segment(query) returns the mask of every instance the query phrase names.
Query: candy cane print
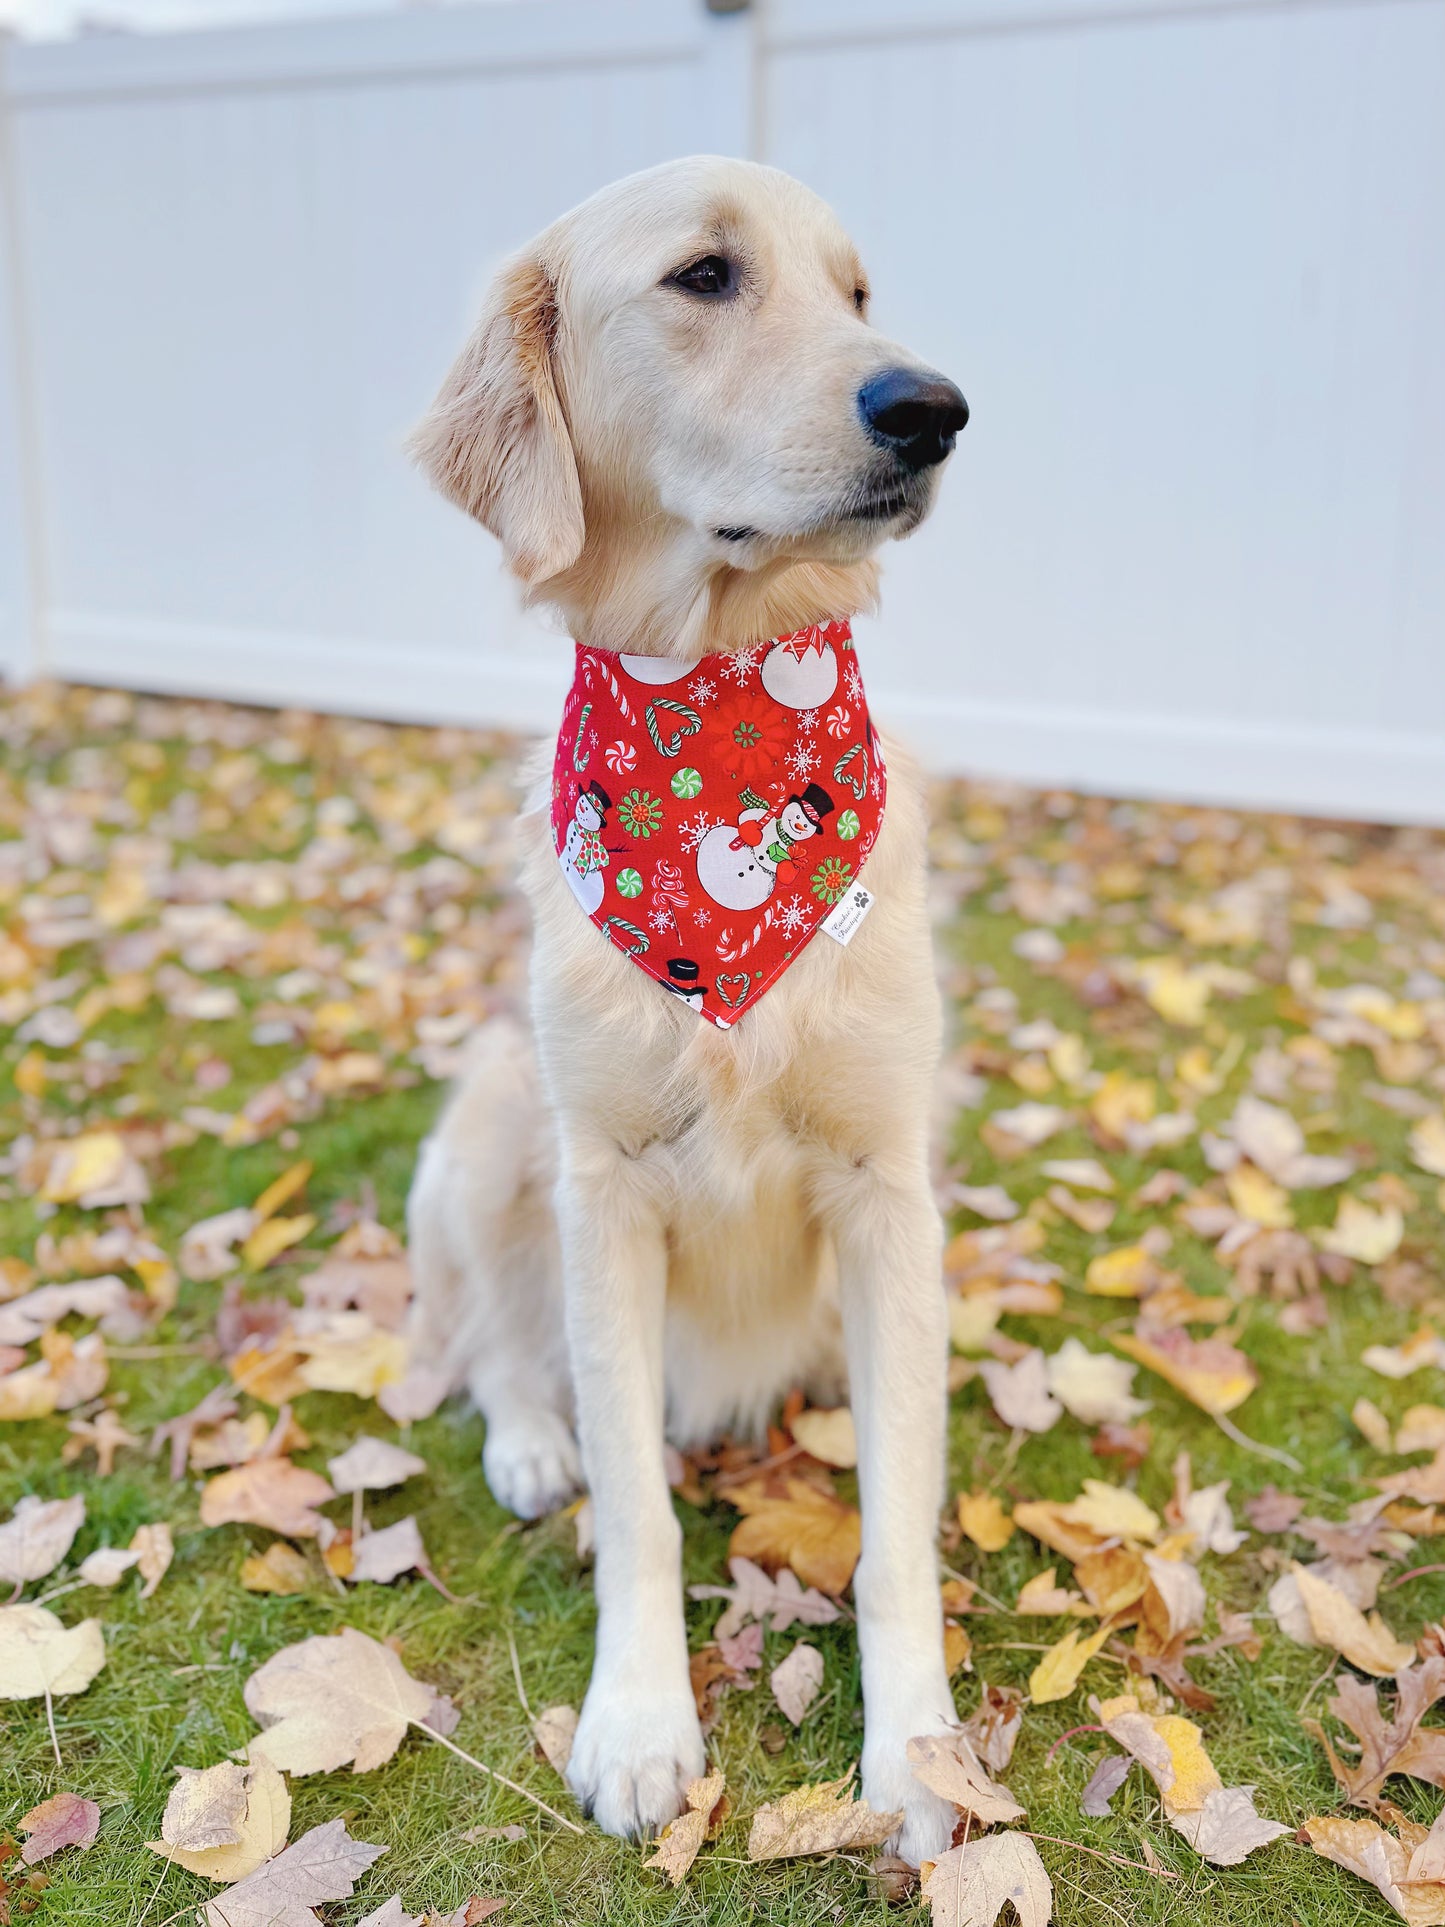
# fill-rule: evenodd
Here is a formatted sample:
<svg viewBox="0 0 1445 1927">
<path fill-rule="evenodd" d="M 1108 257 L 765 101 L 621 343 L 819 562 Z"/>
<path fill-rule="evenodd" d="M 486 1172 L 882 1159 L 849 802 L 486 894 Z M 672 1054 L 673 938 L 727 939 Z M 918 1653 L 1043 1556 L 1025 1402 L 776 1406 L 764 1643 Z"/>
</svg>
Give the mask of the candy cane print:
<svg viewBox="0 0 1445 1927">
<path fill-rule="evenodd" d="M 594 669 L 604 678 L 619 709 L 625 720 L 635 723 L 637 719 L 614 673 L 601 659 L 590 655 L 584 658 L 586 676 L 590 687 Z"/>
<path fill-rule="evenodd" d="M 612 939 L 630 955 L 641 955 L 650 948 L 650 941 L 645 933 L 629 921 L 614 913 L 607 916 L 601 926 L 604 931 L 610 933 L 614 926 L 632 939 L 631 943 L 623 944 L 617 938 Z"/>
<path fill-rule="evenodd" d="M 648 704 L 645 713 L 645 725 L 654 746 L 660 755 L 672 757 L 679 753 L 683 741 L 702 730 L 702 721 L 696 710 L 674 699 L 658 698 Z M 681 719 L 675 733 L 664 741 L 656 715 L 657 710 L 665 710 Z"/>
<path fill-rule="evenodd" d="M 588 720 L 592 709 L 591 702 L 582 705 L 572 751 L 572 765 L 575 774 L 584 773 L 591 754 L 585 746 L 585 737 Z"/>
<path fill-rule="evenodd" d="M 737 947 L 732 947 L 732 931 L 730 926 L 721 930 L 716 949 L 717 957 L 724 962 L 732 962 L 746 955 L 760 940 L 762 936 L 772 925 L 775 913 L 774 904 L 768 903 L 762 917 L 754 926 L 750 934 Z"/>
</svg>

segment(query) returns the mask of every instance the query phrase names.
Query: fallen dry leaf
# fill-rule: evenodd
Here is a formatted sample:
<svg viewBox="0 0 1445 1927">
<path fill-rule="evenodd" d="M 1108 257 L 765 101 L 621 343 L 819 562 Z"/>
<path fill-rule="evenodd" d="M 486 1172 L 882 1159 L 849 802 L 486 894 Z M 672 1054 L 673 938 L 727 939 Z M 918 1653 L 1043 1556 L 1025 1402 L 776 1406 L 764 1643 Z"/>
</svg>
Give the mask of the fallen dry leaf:
<svg viewBox="0 0 1445 1927">
<path fill-rule="evenodd" d="M 982 1682 L 979 1707 L 963 1722 L 962 1731 L 982 1763 L 993 1772 L 1002 1772 L 1008 1768 L 1022 1725 L 1025 1701 L 1023 1693 L 1014 1688 Z"/>
<path fill-rule="evenodd" d="M 800 1725 L 821 1688 L 824 1675 L 823 1654 L 805 1642 L 799 1641 L 788 1655 L 770 1674 L 769 1682 L 778 1706 L 795 1727 Z"/>
<path fill-rule="evenodd" d="M 811 1409 L 800 1412 L 791 1427 L 794 1441 L 812 1456 L 833 1467 L 844 1469 L 856 1466 L 858 1453 L 857 1440 L 851 1411 L 847 1406 L 831 1409 Z"/>
<path fill-rule="evenodd" d="M 161 1833 L 166 1845 L 194 1852 L 235 1845 L 240 1841 L 248 1803 L 246 1768 L 228 1760 L 205 1770 L 179 1767 L 177 1785 L 172 1789 L 163 1815 Z"/>
<path fill-rule="evenodd" d="M 1445 1788 L 1445 1730 L 1422 1726 L 1423 1717 L 1445 1693 L 1445 1658 L 1433 1655 L 1397 1674 L 1395 1711 L 1388 1721 L 1381 1716 L 1374 1687 L 1351 1675 L 1343 1676 L 1327 1710 L 1354 1734 L 1361 1754 L 1357 1763 L 1342 1760 L 1317 1720 L 1307 1719 L 1302 1722 L 1325 1749 L 1333 1774 L 1353 1804 L 1372 1805 L 1380 1798 L 1386 1779 L 1396 1773 Z"/>
<path fill-rule="evenodd" d="M 329 1460 L 327 1466 L 335 1493 L 346 1494 L 360 1491 L 389 1489 L 427 1471 L 426 1462 L 416 1455 L 388 1442 L 364 1435 L 343 1453 Z"/>
<path fill-rule="evenodd" d="M 1217 1337 L 1194 1341 L 1182 1328 L 1159 1332 L 1111 1333 L 1110 1342 L 1167 1381 L 1192 1402 L 1211 1415 L 1224 1415 L 1234 1410 L 1247 1399 L 1258 1383 L 1258 1374 L 1250 1358 L 1227 1341 Z"/>
<path fill-rule="evenodd" d="M 99 1806 L 93 1801 L 68 1792 L 60 1792 L 27 1812 L 16 1824 L 17 1831 L 29 1836 L 21 1850 L 23 1863 L 31 1867 L 68 1847 L 89 1848 L 98 1837 L 101 1815 Z"/>
<path fill-rule="evenodd" d="M 979 1370 L 994 1409 L 1002 1423 L 1012 1428 L 1036 1434 L 1048 1431 L 1062 1415 L 1063 1406 L 1049 1391 L 1047 1363 L 1042 1350 L 1031 1347 L 1012 1367 L 997 1359 L 985 1359 Z"/>
<path fill-rule="evenodd" d="M 560 1704 L 544 1710 L 533 1719 L 532 1728 L 534 1737 L 548 1763 L 560 1777 L 565 1776 L 579 1720 L 578 1711 L 568 1705 Z"/>
<path fill-rule="evenodd" d="M 972 1817 L 983 1828 L 1024 1818 L 1024 1809 L 1006 1789 L 992 1780 L 963 1728 L 954 1728 L 944 1733 L 913 1737 L 907 1743 L 906 1754 L 912 1774 L 925 1786 Z"/>
<path fill-rule="evenodd" d="M 44 1502 L 30 1495 L 19 1499 L 10 1520 L 0 1528 L 0 1584 L 16 1587 L 49 1575 L 65 1558 L 85 1518 L 85 1499 L 78 1495 L 67 1499 Z"/>
<path fill-rule="evenodd" d="M 1445 1927 L 1445 1889 L 1435 1883 L 1412 1889 L 1407 1884 L 1412 1850 L 1425 1831 L 1401 1820 L 1399 1838 L 1390 1834 L 1374 1819 L 1354 1820 L 1342 1817 L 1312 1817 L 1305 1822 L 1300 1834 L 1319 1855 L 1374 1885 L 1396 1912 L 1413 1927 Z"/>
<path fill-rule="evenodd" d="M 31 1605 L 0 1606 L 0 1699 L 19 1700 L 76 1694 L 88 1687 L 107 1662 L 100 1622 L 90 1618 L 69 1629 L 47 1608 Z"/>
<path fill-rule="evenodd" d="M 352 1546 L 352 1563 L 346 1576 L 352 1583 L 371 1582 L 388 1584 L 405 1572 L 423 1567 L 427 1564 L 426 1553 L 415 1518 L 408 1516 L 388 1527 L 367 1533 Z"/>
<path fill-rule="evenodd" d="M 1073 1417 L 1086 1424 L 1128 1424 L 1150 1409 L 1148 1403 L 1131 1395 L 1136 1368 L 1107 1353 L 1092 1352 L 1072 1335 L 1047 1362 L 1047 1389 Z"/>
<path fill-rule="evenodd" d="M 1404 1219 L 1399 1209 L 1392 1205 L 1376 1210 L 1349 1195 L 1341 1198 L 1334 1226 L 1317 1234 L 1317 1242 L 1323 1250 L 1353 1259 L 1367 1266 L 1378 1266 L 1393 1255 L 1402 1241 L 1404 1233 Z"/>
<path fill-rule="evenodd" d="M 138 1528 L 132 1540 L 130 1550 L 136 1554 L 140 1573 L 144 1583 L 139 1597 L 143 1600 L 152 1598 L 174 1559 L 174 1544 L 170 1526 L 164 1522 L 155 1522 Z"/>
<path fill-rule="evenodd" d="M 800 1788 L 758 1809 L 752 1820 L 746 1856 L 751 1861 L 762 1861 L 878 1846 L 902 1824 L 902 1813 L 875 1813 L 865 1801 L 851 1797 L 852 1773 L 833 1781 Z"/>
<path fill-rule="evenodd" d="M 660 1835 L 655 1852 L 642 1864 L 665 1874 L 674 1887 L 681 1885 L 712 1828 L 717 1808 L 724 1799 L 724 1775 L 719 1771 L 690 1783 L 686 1791 L 686 1809 Z"/>
<path fill-rule="evenodd" d="M 204 1906 L 205 1927 L 315 1927 L 317 1904 L 351 1897 L 356 1881 L 387 1848 L 351 1840 L 344 1820 L 336 1819 L 315 1828 Z"/>
<path fill-rule="evenodd" d="M 929 1871 L 921 1890 L 930 1903 L 932 1927 L 994 1927 L 1005 1907 L 1011 1904 L 1018 1927 L 1048 1927 L 1053 1905 L 1053 1889 L 1036 1847 L 1025 1834 L 1005 1832 L 970 1840 L 945 1852 Z"/>
<path fill-rule="evenodd" d="M 1077 1629 L 1070 1629 L 1038 1662 L 1030 1676 L 1028 1688 L 1030 1699 L 1036 1704 L 1045 1704 L 1067 1697 L 1074 1689 L 1088 1661 L 1098 1653 L 1113 1630 L 1107 1623 L 1087 1638 Z"/>
<path fill-rule="evenodd" d="M 1143 1765 L 1159 1788 L 1166 1817 L 1201 1810 L 1212 1792 L 1221 1789 L 1222 1783 L 1204 1748 L 1201 1730 L 1195 1723 L 1175 1714 L 1153 1714 L 1144 1712 L 1136 1695 L 1124 1694 L 1097 1704 L 1097 1716 L 1106 1733 Z"/>
<path fill-rule="evenodd" d="M 201 1497 L 200 1514 L 202 1524 L 212 1527 L 234 1522 L 260 1525 L 290 1538 L 316 1538 L 322 1522 L 319 1514 L 312 1509 L 336 1496 L 326 1479 L 283 1458 L 257 1459 L 211 1479 Z"/>
<path fill-rule="evenodd" d="M 976 1492 L 958 1495 L 956 1506 L 959 1525 L 967 1537 L 984 1552 L 997 1552 L 1007 1545 L 1015 1530 L 1012 1519 L 995 1494 Z"/>
<path fill-rule="evenodd" d="M 1352 1664 L 1376 1677 L 1399 1673 L 1414 1657 L 1414 1647 L 1397 1639 L 1377 1612 L 1366 1616 L 1336 1587 L 1298 1563 L 1291 1568 L 1316 1642 L 1339 1652 Z"/>
<path fill-rule="evenodd" d="M 1132 1490 L 1094 1479 L 1085 1479 L 1080 1496 L 1062 1509 L 1062 1516 L 1070 1522 L 1084 1527 L 1103 1538 L 1122 1538 L 1148 1542 L 1158 1536 L 1160 1525 L 1159 1517 Z"/>
<path fill-rule="evenodd" d="M 243 1563 L 240 1576 L 242 1586 L 247 1590 L 284 1596 L 292 1596 L 308 1590 L 312 1582 L 312 1571 L 304 1555 L 284 1540 L 276 1540 L 261 1554 L 250 1554 Z"/>
<path fill-rule="evenodd" d="M 729 1605 L 716 1624 L 713 1635 L 721 1644 L 751 1621 L 770 1625 L 774 1631 L 785 1631 L 793 1624 L 819 1625 L 834 1623 L 840 1615 L 837 1605 L 812 1586 L 805 1590 L 795 1573 L 785 1568 L 775 1579 L 750 1559 L 733 1557 L 728 1566 L 734 1582 L 732 1587 L 696 1585 L 689 1588 L 689 1596 L 695 1599 L 714 1597 L 728 1599 Z"/>
<path fill-rule="evenodd" d="M 302 1776 L 350 1765 L 356 1773 L 369 1770 L 392 1758 L 411 1724 L 424 1724 L 439 1702 L 435 1689 L 410 1677 L 392 1649 L 347 1626 L 336 1634 L 315 1636 L 281 1650 L 248 1679 L 244 1691 L 245 1705 L 265 1730 L 249 1747 L 252 1760 L 264 1759 L 283 1771 Z"/>
<path fill-rule="evenodd" d="M 1266 1820 L 1254 1809 L 1254 1787 L 1244 1786 L 1213 1789 L 1205 1796 L 1203 1807 L 1171 1816 L 1171 1824 L 1200 1855 L 1218 1867 L 1238 1865 L 1253 1851 L 1292 1831 L 1289 1825 Z"/>
<path fill-rule="evenodd" d="M 777 1497 L 755 1482 L 728 1487 L 727 1499 L 746 1515 L 733 1532 L 729 1550 L 731 1556 L 751 1559 L 770 1571 L 788 1565 L 805 1586 L 816 1586 L 825 1593 L 840 1594 L 847 1588 L 861 1551 L 861 1520 L 858 1510 L 799 1478 L 785 1481 L 785 1496 Z"/>
<path fill-rule="evenodd" d="M 243 1768 L 228 1763 L 190 1776 L 180 1768 L 181 1778 L 168 1803 L 160 1841 L 148 1842 L 150 1850 L 203 1878 L 230 1884 L 244 1880 L 278 1853 L 285 1844 L 291 1821 L 291 1797 L 282 1773 L 264 1759 Z M 197 1825 L 203 1838 L 206 1830 L 234 1835 L 209 1846 L 189 1846 L 168 1837 Z M 217 1791 L 213 1826 L 210 1788 Z M 234 1793 L 239 1773 L 239 1801 Z M 172 1805 L 180 1802 L 172 1821 Z"/>
</svg>

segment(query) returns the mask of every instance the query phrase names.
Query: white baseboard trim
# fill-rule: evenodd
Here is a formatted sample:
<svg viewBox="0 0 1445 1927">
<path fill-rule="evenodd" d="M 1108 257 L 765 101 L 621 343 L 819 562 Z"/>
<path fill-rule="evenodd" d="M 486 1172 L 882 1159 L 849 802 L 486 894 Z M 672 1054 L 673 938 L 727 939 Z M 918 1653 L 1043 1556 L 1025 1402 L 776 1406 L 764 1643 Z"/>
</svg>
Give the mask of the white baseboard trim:
<svg viewBox="0 0 1445 1927">
<path fill-rule="evenodd" d="M 1385 822 L 1445 825 L 1445 736 L 1405 731 L 1348 730 L 1225 719 L 1187 719 L 938 700 L 888 690 L 885 682 L 871 695 L 874 713 L 940 773 L 998 777 L 1036 786 Z M 45 671 L 67 680 L 424 723 L 456 723 L 540 733 L 554 723 L 571 671 L 567 645 L 518 612 L 491 649 L 473 654 L 435 645 L 359 641 L 59 611 L 49 621 Z"/>
</svg>

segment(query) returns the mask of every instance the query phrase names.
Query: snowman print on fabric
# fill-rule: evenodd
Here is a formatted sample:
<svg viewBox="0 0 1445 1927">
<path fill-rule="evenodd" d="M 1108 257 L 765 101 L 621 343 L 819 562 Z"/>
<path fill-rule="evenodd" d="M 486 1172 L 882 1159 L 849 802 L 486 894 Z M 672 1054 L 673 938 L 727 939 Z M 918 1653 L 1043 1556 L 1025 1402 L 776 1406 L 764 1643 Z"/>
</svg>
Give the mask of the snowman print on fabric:
<svg viewBox="0 0 1445 1927">
<path fill-rule="evenodd" d="M 837 687 L 839 672 L 837 655 L 824 628 L 812 628 L 773 643 L 761 666 L 761 683 L 764 690 L 776 703 L 797 711 L 813 711 L 829 700 Z"/>
<path fill-rule="evenodd" d="M 758 909 L 769 900 L 778 884 L 791 884 L 799 872 L 793 849 L 819 833 L 826 817 L 835 809 L 832 798 L 817 783 L 809 783 L 801 795 L 791 795 L 781 809 L 771 808 L 751 790 L 743 790 L 740 799 L 745 805 L 734 824 L 722 824 L 703 837 L 697 851 L 697 875 L 702 888 L 713 901 L 736 913 Z"/>
<path fill-rule="evenodd" d="M 609 864 L 609 853 L 601 837 L 612 802 L 608 794 L 595 780 L 584 788 L 580 786 L 559 858 L 563 872 L 577 899 L 589 916 L 594 916 L 601 908 L 605 887 L 604 872 Z"/>
</svg>

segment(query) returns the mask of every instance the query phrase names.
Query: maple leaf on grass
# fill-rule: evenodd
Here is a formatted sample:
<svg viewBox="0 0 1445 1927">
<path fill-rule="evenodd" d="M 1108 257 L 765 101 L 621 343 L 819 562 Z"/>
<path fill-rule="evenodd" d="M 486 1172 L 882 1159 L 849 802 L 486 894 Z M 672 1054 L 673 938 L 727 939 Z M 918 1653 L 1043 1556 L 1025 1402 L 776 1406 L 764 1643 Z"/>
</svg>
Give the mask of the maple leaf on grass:
<svg viewBox="0 0 1445 1927">
<path fill-rule="evenodd" d="M 767 1569 L 790 1566 L 803 1584 L 837 1596 L 847 1588 L 861 1550 L 861 1520 L 858 1510 L 801 1479 L 787 1479 L 783 1496 L 777 1496 L 755 1481 L 728 1488 L 727 1499 L 746 1515 L 733 1531 L 729 1554 L 752 1559 Z"/>
<path fill-rule="evenodd" d="M 200 1877 L 233 1884 L 247 1877 L 275 1855 L 286 1843 L 291 1821 L 291 1797 L 282 1773 L 262 1759 L 245 1768 L 228 1762 L 197 1773 L 178 1768 L 179 1780 L 169 1799 L 162 1824 L 162 1840 L 147 1843 L 150 1849 Z"/>
<path fill-rule="evenodd" d="M 1025 1810 L 1005 1788 L 992 1781 L 962 1728 L 955 1728 L 945 1733 L 918 1736 L 907 1741 L 906 1756 L 914 1777 L 933 1792 L 970 1815 L 983 1827 L 1006 1824 L 1024 1817 Z"/>
<path fill-rule="evenodd" d="M 26 1866 L 32 1866 L 69 1847 L 86 1849 L 94 1843 L 98 1835 L 101 1815 L 99 1807 L 94 1801 L 63 1791 L 30 1810 L 16 1824 L 17 1831 L 29 1836 L 21 1850 L 21 1857 Z"/>
<path fill-rule="evenodd" d="M 315 1538 L 321 1526 L 321 1517 L 313 1508 L 335 1496 L 328 1482 L 320 1475 L 297 1466 L 283 1458 L 257 1459 L 209 1480 L 201 1497 L 200 1516 L 203 1524 L 212 1527 L 234 1522 L 262 1525 L 289 1538 Z"/>
<path fill-rule="evenodd" d="M 1445 1693 L 1445 1658 L 1433 1655 L 1397 1674 L 1395 1712 L 1388 1720 L 1381 1715 L 1375 1687 L 1353 1676 L 1344 1676 L 1326 1710 L 1353 1733 L 1360 1746 L 1360 1759 L 1355 1765 L 1341 1759 L 1318 1720 L 1306 1719 L 1302 1723 L 1325 1749 L 1334 1776 L 1352 1803 L 1367 1806 L 1378 1800 L 1387 1778 L 1398 1773 L 1445 1788 L 1445 1729 L 1423 1727 L 1424 1716 Z"/>
<path fill-rule="evenodd" d="M 342 1494 L 392 1488 L 428 1470 L 425 1460 L 391 1443 L 369 1436 L 362 1436 L 345 1452 L 327 1461 L 335 1493 Z"/>
<path fill-rule="evenodd" d="M 1011 1905 L 1019 1927 L 1048 1927 L 1053 1905 L 1052 1885 L 1033 1841 L 1019 1832 L 1005 1832 L 976 1838 L 947 1851 L 931 1868 L 921 1890 L 931 1905 L 933 1927 L 994 1927 L 1006 1905 Z"/>
<path fill-rule="evenodd" d="M 1239 1865 L 1251 1852 L 1292 1831 L 1289 1825 L 1264 1819 L 1255 1809 L 1252 1786 L 1211 1789 L 1200 1808 L 1171 1816 L 1171 1824 L 1200 1855 L 1218 1867 Z"/>
<path fill-rule="evenodd" d="M 350 1839 L 344 1820 L 336 1819 L 315 1828 L 214 1899 L 205 1903 L 202 1912 L 206 1927 L 315 1927 L 314 1907 L 329 1901 L 350 1898 L 357 1880 L 387 1848 Z"/>
<path fill-rule="evenodd" d="M 1387 1832 L 1376 1820 L 1336 1816 L 1308 1818 L 1301 1829 L 1301 1837 L 1322 1857 L 1373 1884 L 1398 1915 L 1414 1927 L 1445 1927 L 1445 1887 L 1435 1882 L 1412 1884 L 1409 1875 L 1412 1856 L 1426 1838 L 1426 1830 L 1400 1816 L 1397 1822 L 1398 1837 Z"/>
<path fill-rule="evenodd" d="M 823 1657 L 817 1649 L 800 1640 L 788 1655 L 771 1673 L 769 1682 L 779 1707 L 794 1726 L 800 1726 L 821 1687 L 824 1675 Z"/>
<path fill-rule="evenodd" d="M 802 1787 L 758 1809 L 752 1820 L 746 1856 L 751 1861 L 775 1860 L 881 1845 L 902 1823 L 903 1813 L 875 1813 L 864 1800 L 851 1798 L 852 1772 L 834 1781 Z"/>
<path fill-rule="evenodd" d="M 48 1576 L 64 1560 L 85 1518 L 85 1499 L 78 1495 L 67 1499 L 44 1502 L 30 1495 L 19 1500 L 9 1521 L 0 1528 L 0 1584 L 19 1587 L 30 1581 Z"/>
<path fill-rule="evenodd" d="M 107 1662 L 100 1623 L 91 1618 L 67 1629 L 55 1614 L 40 1605 L 0 1606 L 0 1699 L 18 1700 L 75 1694 L 87 1688 Z"/>
<path fill-rule="evenodd" d="M 336 1634 L 312 1637 L 277 1653 L 246 1681 L 245 1705 L 265 1730 L 251 1745 L 251 1755 L 295 1775 L 332 1771 L 349 1764 L 358 1773 L 382 1765 L 394 1755 L 410 1725 L 423 1725 L 437 1704 L 435 1689 L 412 1678 L 390 1648 L 346 1626 Z"/>
<path fill-rule="evenodd" d="M 767 1624 L 775 1631 L 785 1631 L 794 1623 L 817 1625 L 834 1623 L 840 1617 L 837 1605 L 814 1587 L 804 1589 L 796 1573 L 785 1567 L 775 1579 L 751 1559 L 733 1556 L 728 1563 L 734 1583 L 732 1587 L 692 1585 L 688 1595 L 695 1599 L 718 1597 L 730 1601 L 713 1632 L 720 1643 L 735 1635 L 750 1621 Z"/>
<path fill-rule="evenodd" d="M 1297 1563 L 1292 1573 L 1306 1611 L 1312 1633 L 1319 1644 L 1333 1648 L 1361 1670 L 1377 1676 L 1395 1675 L 1410 1664 L 1415 1648 L 1396 1639 L 1379 1614 L 1371 1613 L 1368 1618 L 1335 1586 Z"/>
<path fill-rule="evenodd" d="M 723 1774 L 719 1771 L 690 1783 L 686 1791 L 686 1810 L 666 1828 L 658 1839 L 656 1850 L 643 1864 L 664 1873 L 674 1886 L 681 1885 L 705 1841 L 719 1826 L 726 1811 Z"/>
</svg>

